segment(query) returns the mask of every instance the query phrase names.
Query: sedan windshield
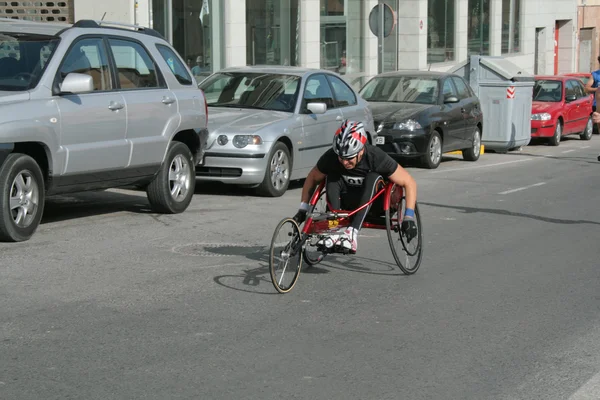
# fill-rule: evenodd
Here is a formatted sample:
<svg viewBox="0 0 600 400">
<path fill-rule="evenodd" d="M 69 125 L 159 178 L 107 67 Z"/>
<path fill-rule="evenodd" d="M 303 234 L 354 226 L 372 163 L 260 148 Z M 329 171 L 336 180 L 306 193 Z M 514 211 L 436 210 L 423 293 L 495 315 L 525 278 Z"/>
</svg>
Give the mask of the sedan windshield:
<svg viewBox="0 0 600 400">
<path fill-rule="evenodd" d="M 438 80 L 434 78 L 413 76 L 392 76 L 390 77 L 377 77 L 368 82 L 360 91 L 361 96 L 366 100 L 372 102 L 398 102 L 428 104 L 436 104 L 438 99 L 439 89 Z"/>
<path fill-rule="evenodd" d="M 7 91 L 23 91 L 28 90 L 36 86 L 40 79 L 51 56 L 59 41 L 58 38 L 50 36 L 18 33 L 6 33 L 0 32 L 0 90 Z"/>
<path fill-rule="evenodd" d="M 300 82 L 299 76 L 255 72 L 224 72 L 215 74 L 203 81 L 199 86 L 205 93 L 208 106 L 260 109 L 293 112 L 296 104 Z"/>
<path fill-rule="evenodd" d="M 533 101 L 548 102 L 560 102 L 562 98 L 562 82 L 557 80 L 536 80 L 534 85 L 533 92 Z"/>
</svg>

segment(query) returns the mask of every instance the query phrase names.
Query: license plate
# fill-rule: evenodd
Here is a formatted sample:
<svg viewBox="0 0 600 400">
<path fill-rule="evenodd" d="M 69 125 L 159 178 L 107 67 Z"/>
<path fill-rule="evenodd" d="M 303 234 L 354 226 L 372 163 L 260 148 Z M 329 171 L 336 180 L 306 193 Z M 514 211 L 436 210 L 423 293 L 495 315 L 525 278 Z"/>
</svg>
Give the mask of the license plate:
<svg viewBox="0 0 600 400">
<path fill-rule="evenodd" d="M 381 136 L 378 136 L 376 139 L 375 143 L 378 144 L 385 144 L 385 137 Z"/>
</svg>

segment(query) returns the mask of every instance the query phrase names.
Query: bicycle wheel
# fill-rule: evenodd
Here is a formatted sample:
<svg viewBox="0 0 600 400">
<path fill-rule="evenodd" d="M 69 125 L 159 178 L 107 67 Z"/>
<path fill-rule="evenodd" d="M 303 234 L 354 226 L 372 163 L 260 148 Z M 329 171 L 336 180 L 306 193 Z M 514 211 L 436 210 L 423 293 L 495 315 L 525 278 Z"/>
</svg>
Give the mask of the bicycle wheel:
<svg viewBox="0 0 600 400">
<path fill-rule="evenodd" d="M 403 197 L 395 202 L 390 201 L 390 206 L 386 211 L 386 230 L 391 250 L 398 267 L 407 275 L 414 274 L 418 269 L 420 265 L 422 257 L 423 243 L 422 226 L 418 204 L 415 207 L 415 221 L 417 228 L 417 235 L 409 241 L 401 231 L 401 224 L 406 205 L 405 197 Z M 398 190 L 394 184 L 391 191 L 391 198 L 394 198 L 393 191 Z"/>
<path fill-rule="evenodd" d="M 316 244 L 320 238 L 313 236 L 308 240 L 304 249 L 303 256 L 303 260 L 310 266 L 316 265 L 322 261 L 325 257 L 327 253 L 317 250 Z M 323 213 L 327 212 L 326 190 L 322 190 L 322 191 L 312 212 L 315 213 Z"/>
<path fill-rule="evenodd" d="M 273 236 L 270 249 L 269 264 L 270 273 L 272 282 L 276 290 L 280 293 L 287 293 L 292 289 L 298 280 L 302 264 L 302 236 L 299 228 L 296 222 L 291 218 L 285 218 L 278 224 Z"/>
</svg>

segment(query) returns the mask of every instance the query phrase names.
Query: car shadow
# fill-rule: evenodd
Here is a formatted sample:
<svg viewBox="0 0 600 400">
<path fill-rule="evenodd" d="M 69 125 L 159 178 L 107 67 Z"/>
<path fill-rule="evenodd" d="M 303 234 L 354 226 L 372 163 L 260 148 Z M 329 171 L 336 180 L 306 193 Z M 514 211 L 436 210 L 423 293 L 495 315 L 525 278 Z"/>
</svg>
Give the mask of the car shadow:
<svg viewBox="0 0 600 400">
<path fill-rule="evenodd" d="M 120 193 L 109 191 L 90 191 L 66 195 L 50 196 L 46 198 L 41 224 L 57 222 L 106 214 L 110 214 L 124 211 L 127 212 L 141 214 L 153 214 L 148 200 L 140 195 Z"/>
<path fill-rule="evenodd" d="M 502 209 L 484 208 L 461 206 L 455 206 L 444 204 L 425 202 L 419 202 L 419 205 L 424 205 L 439 208 L 449 209 L 461 211 L 466 214 L 482 213 L 499 215 L 517 217 L 526 218 L 551 223 L 555 224 L 574 225 L 587 224 L 596 225 L 600 225 L 600 222 L 585 220 L 574 220 L 555 218 L 531 214 L 520 213 Z"/>
</svg>

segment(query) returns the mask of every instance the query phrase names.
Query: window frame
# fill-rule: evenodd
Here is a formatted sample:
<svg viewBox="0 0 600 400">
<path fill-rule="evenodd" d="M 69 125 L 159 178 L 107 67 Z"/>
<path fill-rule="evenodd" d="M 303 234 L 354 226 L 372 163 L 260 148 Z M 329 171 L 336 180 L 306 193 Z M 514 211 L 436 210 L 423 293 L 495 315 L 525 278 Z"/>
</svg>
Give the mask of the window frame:
<svg viewBox="0 0 600 400">
<path fill-rule="evenodd" d="M 501 53 L 502 55 L 519 54 L 522 52 L 522 35 L 521 29 L 522 25 L 523 3 L 521 0 L 502 0 L 502 8 L 504 8 L 504 2 L 509 1 L 508 30 L 508 46 L 506 52 L 503 47 L 503 40 L 501 39 Z M 518 41 L 514 41 L 515 35 L 518 31 Z M 504 29 L 501 28 L 501 38 L 504 35 Z M 518 13 L 515 13 L 515 9 L 518 2 Z M 501 17 L 501 26 L 503 23 L 503 14 Z M 516 51 L 514 50 L 515 46 L 520 49 Z M 518 24 L 518 28 L 514 25 Z"/>
<path fill-rule="evenodd" d="M 151 51 L 141 41 L 131 37 L 114 35 L 104 35 L 107 47 L 109 51 L 109 56 L 114 70 L 114 74 L 116 85 L 116 91 L 125 91 L 148 90 L 160 90 L 169 89 L 161 69 L 153 56 Z M 137 88 L 122 88 L 118 76 L 118 67 L 110 43 L 110 39 L 136 43 L 145 50 L 148 56 L 152 62 L 155 68 L 158 85 L 157 87 L 143 88 L 135 87 Z"/>
<path fill-rule="evenodd" d="M 356 95 L 353 89 L 342 79 L 334 75 L 330 74 L 325 74 L 331 90 L 332 92 L 334 101 L 336 105 L 336 108 L 340 108 L 356 106 L 358 105 L 358 100 Z M 355 103 L 346 105 L 341 105 L 340 101 L 338 100 L 337 95 L 332 80 L 329 79 L 334 78 L 340 81 L 342 85 L 343 85 L 349 90 L 353 97 Z"/>
<path fill-rule="evenodd" d="M 174 48 L 172 48 L 162 43 L 156 43 L 155 46 L 158 52 L 161 56 L 167 65 L 172 74 L 179 83 L 184 86 L 193 86 L 194 80 L 192 76 L 187 69 L 185 64 L 182 60 L 178 52 L 176 52 Z M 183 82 L 179 78 L 177 74 L 172 70 L 168 64 L 167 60 L 161 51 L 161 48 L 166 50 L 172 53 L 176 62 L 178 62 L 182 70 L 187 74 L 186 78 L 190 81 Z"/>
<path fill-rule="evenodd" d="M 61 77 L 61 71 L 67 57 L 71 52 L 81 41 L 89 39 L 98 39 L 103 43 L 106 54 L 109 69 L 111 77 L 111 81 L 113 88 L 109 90 L 96 90 L 86 93 L 80 93 L 79 96 L 82 95 L 100 93 L 109 93 L 117 90 L 117 84 L 113 62 L 112 55 L 108 48 L 108 44 L 106 41 L 105 35 L 97 34 L 87 34 L 76 37 L 76 39 L 72 41 L 62 57 L 59 64 L 56 69 L 52 87 L 52 93 L 55 97 L 61 95 L 60 86 L 63 80 Z"/>
<path fill-rule="evenodd" d="M 458 18 L 457 16 L 458 2 L 462 0 L 453 0 L 452 10 L 453 16 L 453 20 L 451 28 L 452 34 L 452 45 L 451 49 L 452 57 L 447 59 L 444 53 L 444 61 L 433 61 L 429 50 L 432 50 L 432 46 L 431 48 L 428 42 L 426 46 L 427 52 L 426 58 L 427 64 L 434 64 L 451 63 L 456 62 L 457 47 L 456 40 L 456 33 Z M 427 35 L 426 41 L 428 41 L 430 36 L 429 11 L 430 9 L 428 0 L 427 28 L 426 36 Z M 447 28 L 448 18 L 447 12 L 444 16 L 444 28 Z M 449 48 L 445 46 L 444 49 L 445 54 Z M 439 49 L 436 46 L 435 49 Z"/>
<path fill-rule="evenodd" d="M 336 109 L 340 108 L 335 97 L 334 91 L 328 78 L 327 77 L 328 73 L 320 72 L 313 73 L 305 77 L 305 80 L 303 84 L 303 88 L 301 97 L 300 108 L 300 113 L 306 112 L 305 101 L 305 96 L 304 96 L 308 84 L 311 79 L 322 75 L 324 79 L 328 86 L 332 96 L 333 107 L 329 107 L 327 104 L 327 111 Z"/>
</svg>

